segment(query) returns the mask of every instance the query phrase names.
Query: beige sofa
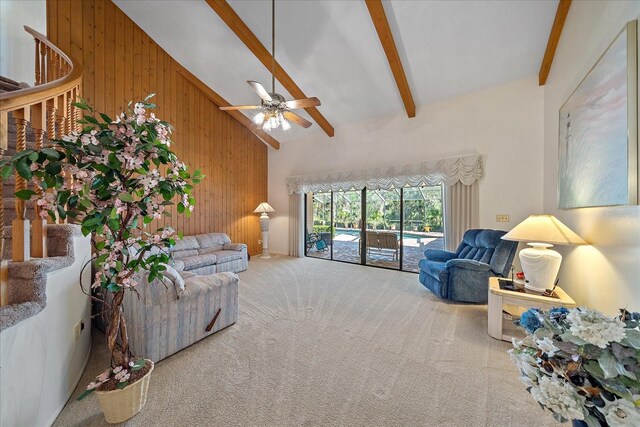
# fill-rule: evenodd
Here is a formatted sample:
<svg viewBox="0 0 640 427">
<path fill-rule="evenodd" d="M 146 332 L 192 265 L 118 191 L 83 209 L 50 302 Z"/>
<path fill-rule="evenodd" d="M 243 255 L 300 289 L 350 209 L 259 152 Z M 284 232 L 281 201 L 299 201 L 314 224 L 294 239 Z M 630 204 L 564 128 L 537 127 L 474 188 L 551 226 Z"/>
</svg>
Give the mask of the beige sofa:
<svg viewBox="0 0 640 427">
<path fill-rule="evenodd" d="M 246 270 L 248 265 L 246 244 L 233 243 L 225 233 L 209 233 L 192 236 L 187 236 L 177 242 L 171 250 L 174 258 L 174 268 L 169 267 L 162 278 L 149 283 L 145 277 L 139 277 L 138 293 L 126 292 L 124 308 L 127 321 L 132 353 L 146 357 L 156 362 L 165 358 L 211 334 L 235 323 L 238 318 L 238 277 L 235 273 Z"/>
<path fill-rule="evenodd" d="M 229 237 L 223 233 L 208 233 L 190 236 L 186 236 L 179 240 L 171 250 L 174 261 L 174 268 L 179 272 L 185 271 L 200 275 L 206 275 L 219 272 L 230 271 L 237 273 L 246 270 L 248 265 L 247 246 L 241 243 L 232 243 Z"/>
</svg>

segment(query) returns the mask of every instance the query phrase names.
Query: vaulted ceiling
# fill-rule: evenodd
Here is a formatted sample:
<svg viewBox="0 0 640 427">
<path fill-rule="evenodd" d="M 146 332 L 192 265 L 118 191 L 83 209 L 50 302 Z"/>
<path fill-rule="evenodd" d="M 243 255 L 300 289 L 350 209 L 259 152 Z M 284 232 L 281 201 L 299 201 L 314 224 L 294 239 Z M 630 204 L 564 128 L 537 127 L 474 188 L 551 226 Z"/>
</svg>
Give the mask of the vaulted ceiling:
<svg viewBox="0 0 640 427">
<path fill-rule="evenodd" d="M 558 0 L 518 2 L 498 1 L 432 1 L 392 0 L 384 2 L 384 9 L 419 117 L 420 106 L 538 74 L 558 5 Z M 382 116 L 406 114 L 405 107 L 381 43 L 364 0 L 276 1 L 276 60 L 306 95 L 318 97 L 323 103 L 318 109 L 338 133 L 343 125 Z M 259 100 L 245 80 L 257 80 L 271 91 L 270 72 L 204 0 L 185 1 L 115 0 L 116 4 L 165 50 L 196 76 L 232 104 L 254 104 Z M 229 0 L 229 5 L 267 49 L 271 50 L 271 2 L 262 0 Z M 286 132 L 274 131 L 273 136 L 281 142 L 303 137 L 312 133 L 325 133 L 305 111 L 295 111 L 315 124 L 309 129 L 294 128 Z M 294 98 L 276 81 L 276 90 L 288 99 Z M 256 112 L 248 111 L 251 118 Z"/>
</svg>

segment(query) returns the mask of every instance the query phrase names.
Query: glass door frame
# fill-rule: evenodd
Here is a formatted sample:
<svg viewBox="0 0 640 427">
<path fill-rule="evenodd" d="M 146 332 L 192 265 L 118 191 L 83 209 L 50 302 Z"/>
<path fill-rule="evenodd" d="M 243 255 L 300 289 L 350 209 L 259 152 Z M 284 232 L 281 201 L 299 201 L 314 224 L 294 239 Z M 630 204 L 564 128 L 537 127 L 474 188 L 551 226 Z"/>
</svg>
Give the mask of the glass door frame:
<svg viewBox="0 0 640 427">
<path fill-rule="evenodd" d="M 330 195 L 330 221 L 331 245 L 329 258 L 314 257 L 307 255 L 309 251 L 306 244 L 309 235 L 313 230 L 308 230 L 307 226 L 308 205 L 309 199 L 306 192 L 304 199 L 304 208 L 305 216 L 304 220 L 305 226 L 305 257 L 320 259 L 345 263 L 355 265 L 359 265 L 396 271 L 418 274 L 418 271 L 404 270 L 404 237 L 405 229 L 404 219 L 405 215 L 404 208 L 404 188 L 399 188 L 400 205 L 399 226 L 400 224 L 399 235 L 400 246 L 399 253 L 398 268 L 367 264 L 366 241 L 367 220 L 366 215 L 367 211 L 366 194 L 367 188 L 365 187 L 361 192 L 360 233 L 359 245 L 360 251 L 360 263 L 356 263 L 344 260 L 334 259 L 334 237 L 335 233 L 334 212 L 334 191 L 328 192 Z M 441 192 L 443 224 L 444 226 L 444 190 L 441 183 Z M 327 194 L 327 191 L 322 193 Z"/>
</svg>

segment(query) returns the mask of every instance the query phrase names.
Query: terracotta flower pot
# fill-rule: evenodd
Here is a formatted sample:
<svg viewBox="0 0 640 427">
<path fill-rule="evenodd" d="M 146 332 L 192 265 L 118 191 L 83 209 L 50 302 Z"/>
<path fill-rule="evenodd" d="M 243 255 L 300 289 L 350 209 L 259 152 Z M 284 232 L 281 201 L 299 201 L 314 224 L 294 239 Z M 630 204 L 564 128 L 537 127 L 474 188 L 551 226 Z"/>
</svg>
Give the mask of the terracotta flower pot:
<svg viewBox="0 0 640 427">
<path fill-rule="evenodd" d="M 103 413 L 107 422 L 111 424 L 121 423 L 135 416 L 146 404 L 148 387 L 151 373 L 154 367 L 153 361 L 148 360 L 151 366 L 148 372 L 134 383 L 130 384 L 123 389 L 118 389 L 110 391 L 103 391 L 95 390 L 97 396 Z"/>
</svg>

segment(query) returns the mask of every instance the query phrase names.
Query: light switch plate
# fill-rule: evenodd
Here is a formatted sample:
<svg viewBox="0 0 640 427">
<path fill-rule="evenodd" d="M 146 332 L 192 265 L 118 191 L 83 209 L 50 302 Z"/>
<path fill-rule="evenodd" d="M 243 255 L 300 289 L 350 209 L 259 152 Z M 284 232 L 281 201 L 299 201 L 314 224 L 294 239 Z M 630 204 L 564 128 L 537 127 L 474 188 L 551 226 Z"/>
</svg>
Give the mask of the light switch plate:
<svg viewBox="0 0 640 427">
<path fill-rule="evenodd" d="M 509 215 L 503 214 L 498 214 L 500 215 L 496 215 L 496 222 L 509 222 Z"/>
</svg>

